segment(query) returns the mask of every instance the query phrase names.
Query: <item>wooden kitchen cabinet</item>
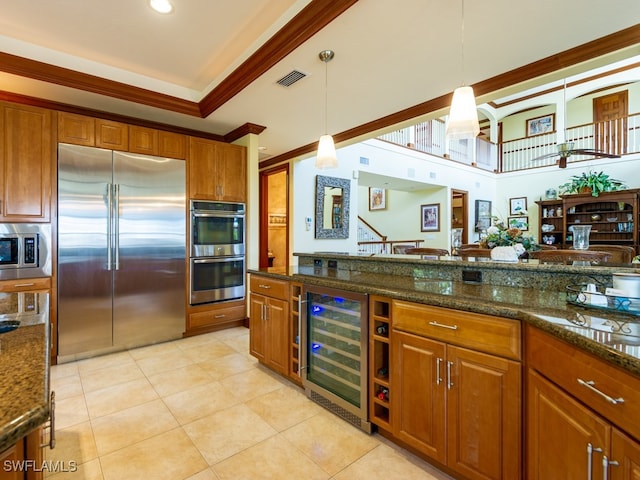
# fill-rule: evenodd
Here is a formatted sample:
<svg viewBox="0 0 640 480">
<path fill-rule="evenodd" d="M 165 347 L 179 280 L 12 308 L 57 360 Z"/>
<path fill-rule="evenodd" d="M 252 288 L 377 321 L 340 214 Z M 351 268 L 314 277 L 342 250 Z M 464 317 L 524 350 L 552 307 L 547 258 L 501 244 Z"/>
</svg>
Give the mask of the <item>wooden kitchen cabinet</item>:
<svg viewBox="0 0 640 480">
<path fill-rule="evenodd" d="M 187 334 L 192 334 L 203 333 L 218 329 L 222 326 L 232 326 L 235 324 L 240 325 L 246 318 L 246 304 L 244 299 L 225 302 L 220 302 L 202 305 L 189 306 L 187 320 Z"/>
<path fill-rule="evenodd" d="M 186 159 L 186 136 L 181 134 L 132 125 L 129 128 L 129 152 L 158 156 L 167 158 Z"/>
<path fill-rule="evenodd" d="M 43 454 L 41 445 L 42 429 L 43 428 L 39 427 L 28 435 L 17 442 L 11 447 L 0 453 L 0 480 L 42 480 L 44 477 L 42 468 L 43 458 Z M 23 468 L 10 468 L 18 464 Z M 28 460 L 30 463 L 25 464 Z M 28 464 L 29 468 L 25 468 Z"/>
<path fill-rule="evenodd" d="M 529 325 L 526 330 L 526 345 L 528 370 L 527 377 L 526 436 L 527 478 L 534 480 L 551 478 L 634 479 L 640 474 L 640 446 L 638 439 L 640 432 L 640 379 L 618 369 L 595 357 Z"/>
<path fill-rule="evenodd" d="M 290 282 L 290 309 L 289 313 L 290 317 L 289 322 L 290 327 L 289 331 L 290 351 L 290 356 L 289 375 L 292 380 L 300 385 L 302 382 L 300 372 L 300 341 L 302 304 L 302 284 L 297 282 Z"/>
<path fill-rule="evenodd" d="M 288 375 L 290 354 L 289 343 L 289 284 L 285 281 L 252 274 L 250 278 L 250 353 L 260 361 L 275 371 L 284 375 Z"/>
<path fill-rule="evenodd" d="M 391 431 L 391 420 L 392 414 L 389 399 L 390 378 L 389 369 L 391 364 L 389 335 L 390 327 L 391 299 L 385 297 L 369 296 L 369 414 L 371 422 L 387 431 Z"/>
<path fill-rule="evenodd" d="M 189 173 L 189 195 L 191 199 L 228 201 L 237 202 L 246 202 L 246 151 L 245 147 L 194 137 L 189 137 L 188 169 Z"/>
<path fill-rule="evenodd" d="M 0 222 L 51 222 L 52 178 L 52 167 L 55 157 L 53 126 L 54 112 L 41 108 L 2 102 L 0 106 L 0 170 L 2 177 L 0 184 Z"/>
<path fill-rule="evenodd" d="M 519 322 L 495 317 L 415 304 L 394 300 L 392 304 L 390 344 L 391 351 L 389 397 L 391 408 L 391 428 L 394 436 L 423 453 L 470 479 L 498 479 L 511 480 L 521 478 L 521 365 L 519 361 Z M 478 349 L 467 348 L 475 343 Z"/>
<path fill-rule="evenodd" d="M 58 143 L 66 143 L 107 149 L 121 151 L 128 151 L 129 147 L 129 125 L 124 123 L 82 115 L 64 112 L 58 113 Z"/>
</svg>

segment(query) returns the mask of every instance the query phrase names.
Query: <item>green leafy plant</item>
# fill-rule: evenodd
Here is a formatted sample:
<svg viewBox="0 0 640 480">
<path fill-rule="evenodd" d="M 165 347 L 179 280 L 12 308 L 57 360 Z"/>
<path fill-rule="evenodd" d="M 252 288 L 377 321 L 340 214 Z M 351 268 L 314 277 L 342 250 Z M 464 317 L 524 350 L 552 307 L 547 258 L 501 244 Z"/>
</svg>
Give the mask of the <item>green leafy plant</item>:
<svg viewBox="0 0 640 480">
<path fill-rule="evenodd" d="M 619 180 L 611 178 L 603 172 L 597 172 L 591 171 L 584 172 L 580 175 L 573 175 L 569 181 L 559 186 L 560 194 L 583 193 L 591 193 L 592 196 L 597 197 L 600 193 L 621 190 L 626 188 L 625 184 Z"/>
<path fill-rule="evenodd" d="M 492 215 L 493 225 L 488 228 L 486 237 L 479 241 L 481 247 L 492 249 L 498 246 L 513 246 L 520 243 L 526 251 L 539 250 L 540 248 L 533 236 L 525 235 L 521 229 L 516 227 L 509 227 L 498 217 Z M 527 223 L 520 222 L 525 225 Z"/>
</svg>

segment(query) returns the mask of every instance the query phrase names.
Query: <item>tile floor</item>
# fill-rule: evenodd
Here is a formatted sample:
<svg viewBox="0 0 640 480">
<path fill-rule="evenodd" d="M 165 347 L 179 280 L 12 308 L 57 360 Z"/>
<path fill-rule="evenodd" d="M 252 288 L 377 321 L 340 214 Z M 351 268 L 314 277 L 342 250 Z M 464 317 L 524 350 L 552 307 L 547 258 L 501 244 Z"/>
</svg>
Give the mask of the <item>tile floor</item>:
<svg viewBox="0 0 640 480">
<path fill-rule="evenodd" d="M 56 449 L 47 451 L 47 460 L 60 469 L 78 464 L 76 472 L 50 472 L 47 480 L 110 480 L 143 479 L 147 480 L 284 479 L 318 479 L 353 480 L 376 478 L 445 480 L 451 478 L 378 435 L 367 435 L 306 398 L 301 389 L 260 365 L 249 354 L 248 329 L 241 327 L 51 367 L 52 388 L 56 391 Z"/>
</svg>

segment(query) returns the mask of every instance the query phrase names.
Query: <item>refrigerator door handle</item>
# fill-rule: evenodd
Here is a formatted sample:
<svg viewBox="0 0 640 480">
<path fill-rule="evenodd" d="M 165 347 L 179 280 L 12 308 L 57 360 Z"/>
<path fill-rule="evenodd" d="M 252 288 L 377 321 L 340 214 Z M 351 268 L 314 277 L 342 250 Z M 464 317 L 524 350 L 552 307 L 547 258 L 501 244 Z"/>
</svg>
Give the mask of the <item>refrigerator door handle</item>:
<svg viewBox="0 0 640 480">
<path fill-rule="evenodd" d="M 107 206 L 107 270 L 112 270 L 113 263 L 112 252 L 112 238 L 113 234 L 112 230 L 113 204 L 113 190 L 112 192 L 113 185 L 108 183 L 106 184 Z"/>
<path fill-rule="evenodd" d="M 119 184 L 114 184 L 114 208 L 113 213 L 114 235 L 113 239 L 114 243 L 114 247 L 113 247 L 115 259 L 114 269 L 119 271 L 119 260 L 120 256 L 119 247 Z"/>
</svg>

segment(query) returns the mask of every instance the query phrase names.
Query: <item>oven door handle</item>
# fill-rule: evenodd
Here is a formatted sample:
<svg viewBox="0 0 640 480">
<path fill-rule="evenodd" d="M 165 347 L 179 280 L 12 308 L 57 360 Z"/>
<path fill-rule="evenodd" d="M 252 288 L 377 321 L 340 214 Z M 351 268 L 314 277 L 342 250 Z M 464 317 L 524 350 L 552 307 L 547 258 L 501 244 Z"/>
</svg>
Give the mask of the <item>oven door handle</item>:
<svg viewBox="0 0 640 480">
<path fill-rule="evenodd" d="M 244 218 L 244 214 L 240 214 L 235 212 L 207 212 L 193 211 L 192 216 L 196 218 L 237 218 L 241 219 Z"/>
<path fill-rule="evenodd" d="M 243 260 L 245 256 L 235 256 L 231 257 L 216 257 L 196 258 L 192 258 L 192 262 L 195 264 L 216 263 L 229 262 Z"/>
</svg>

